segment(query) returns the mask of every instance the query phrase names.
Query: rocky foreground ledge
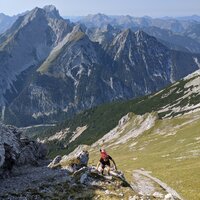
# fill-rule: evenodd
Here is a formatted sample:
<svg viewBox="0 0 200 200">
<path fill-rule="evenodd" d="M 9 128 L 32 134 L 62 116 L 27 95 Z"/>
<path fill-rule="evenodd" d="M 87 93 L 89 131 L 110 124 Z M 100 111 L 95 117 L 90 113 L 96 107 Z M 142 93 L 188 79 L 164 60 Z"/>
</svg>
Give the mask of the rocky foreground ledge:
<svg viewBox="0 0 200 200">
<path fill-rule="evenodd" d="M 88 166 L 89 154 L 80 147 L 70 154 L 62 157 L 58 156 L 51 162 L 45 159 L 47 152 L 45 145 L 22 137 L 22 133 L 15 127 L 11 126 L 7 126 L 1 123 L 0 124 L 0 199 L 7 199 L 11 200 L 24 199 L 78 199 L 122 199 L 125 197 L 136 197 L 135 193 L 126 181 L 113 176 L 103 176 L 99 174 L 94 167 Z"/>
<path fill-rule="evenodd" d="M 38 199 L 36 200 L 45 199 L 70 199 L 68 200 L 79 199 L 141 199 L 135 193 L 127 182 L 117 177 L 111 176 L 103 176 L 97 173 L 95 168 L 88 166 L 86 161 L 89 159 L 87 151 L 81 151 L 79 154 L 73 157 L 69 157 L 65 156 L 59 161 L 60 155 L 55 159 L 47 166 L 48 163 L 45 161 L 39 161 L 39 166 L 23 166 L 13 169 L 13 173 L 11 177 L 7 179 L 2 179 L 0 185 L 0 199 L 14 199 L 12 200 L 19 199 Z M 59 164 L 61 160 L 62 165 Z"/>
<path fill-rule="evenodd" d="M 58 156 L 52 161 L 46 160 L 45 158 L 47 151 L 46 147 L 42 144 L 22 137 L 22 133 L 17 128 L 0 124 L 0 170 L 1 174 L 0 183 L 0 199 L 15 200 L 39 200 L 46 199 L 48 200 L 55 199 L 59 200 L 64 199 L 68 200 L 79 199 L 122 199 L 126 200 L 155 199 L 176 200 L 171 196 L 163 195 L 162 197 L 157 194 L 157 196 L 152 197 L 139 193 L 133 184 L 129 184 L 124 177 L 122 172 L 111 172 L 111 175 L 107 176 L 99 174 L 95 167 L 88 166 L 89 155 L 88 151 L 84 150 L 84 146 L 79 146 L 76 150 L 68 155 L 62 156 Z"/>
</svg>

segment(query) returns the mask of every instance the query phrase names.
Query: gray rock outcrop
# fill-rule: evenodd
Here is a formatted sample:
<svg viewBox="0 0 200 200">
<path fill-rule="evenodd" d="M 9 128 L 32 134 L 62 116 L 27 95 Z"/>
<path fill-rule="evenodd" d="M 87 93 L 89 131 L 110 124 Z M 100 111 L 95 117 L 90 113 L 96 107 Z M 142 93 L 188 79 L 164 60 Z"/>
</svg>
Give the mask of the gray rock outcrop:
<svg viewBox="0 0 200 200">
<path fill-rule="evenodd" d="M 48 165 L 48 167 L 53 169 L 58 168 L 66 169 L 67 170 L 72 173 L 73 173 L 78 170 L 82 168 L 87 166 L 89 158 L 89 154 L 88 151 L 84 150 L 83 151 L 80 147 L 75 150 L 75 151 L 68 155 L 62 156 L 64 157 L 59 156 L 55 157 L 53 161 Z"/>
<path fill-rule="evenodd" d="M 47 153 L 47 149 L 45 145 L 37 142 L 36 141 L 32 141 L 27 138 L 21 138 L 21 136 L 22 132 L 14 126 L 8 126 L 1 123 L 0 124 L 0 174 L 3 175 L 7 172 L 11 172 L 13 166 L 21 166 L 29 164 L 33 165 L 37 165 L 37 161 L 40 159 L 44 159 Z"/>
</svg>

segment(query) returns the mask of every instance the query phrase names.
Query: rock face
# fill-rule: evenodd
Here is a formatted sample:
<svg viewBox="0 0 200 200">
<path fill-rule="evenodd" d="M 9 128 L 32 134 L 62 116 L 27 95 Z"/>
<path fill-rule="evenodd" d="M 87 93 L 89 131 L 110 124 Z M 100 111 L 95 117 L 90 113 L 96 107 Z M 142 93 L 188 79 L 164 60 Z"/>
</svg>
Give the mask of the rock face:
<svg viewBox="0 0 200 200">
<path fill-rule="evenodd" d="M 39 159 L 44 159 L 47 153 L 47 150 L 44 144 L 39 143 L 34 141 L 30 141 L 29 139 L 25 139 L 21 138 L 21 132 L 16 128 L 12 126 L 7 126 L 1 123 L 0 124 L 0 167 L 1 167 L 0 171 L 3 176 L 5 172 L 11 172 L 13 166 L 21 166 L 29 164 L 34 165 L 36 165 Z"/>
</svg>

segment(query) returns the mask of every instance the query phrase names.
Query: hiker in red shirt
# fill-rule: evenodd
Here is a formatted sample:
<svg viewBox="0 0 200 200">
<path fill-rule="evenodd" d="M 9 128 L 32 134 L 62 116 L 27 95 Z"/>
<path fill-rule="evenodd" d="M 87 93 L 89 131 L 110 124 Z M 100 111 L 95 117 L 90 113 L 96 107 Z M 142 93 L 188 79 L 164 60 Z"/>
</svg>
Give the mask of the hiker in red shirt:
<svg viewBox="0 0 200 200">
<path fill-rule="evenodd" d="M 102 173 L 102 176 L 105 168 L 106 166 L 108 174 L 109 176 L 110 168 L 110 159 L 113 163 L 116 171 L 117 169 L 116 164 L 114 160 L 113 161 L 112 157 L 107 154 L 105 150 L 100 149 L 101 157 L 97 165 L 97 171 L 99 167 L 100 164 L 101 166 L 100 172 Z"/>
</svg>

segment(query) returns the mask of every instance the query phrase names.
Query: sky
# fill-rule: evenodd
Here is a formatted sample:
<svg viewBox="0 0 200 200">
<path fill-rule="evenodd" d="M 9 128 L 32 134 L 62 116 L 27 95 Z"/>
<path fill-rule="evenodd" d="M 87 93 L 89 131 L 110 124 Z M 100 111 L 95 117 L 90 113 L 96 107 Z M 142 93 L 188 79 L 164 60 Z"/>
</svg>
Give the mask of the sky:
<svg viewBox="0 0 200 200">
<path fill-rule="evenodd" d="M 88 14 L 92 14 L 101 13 L 109 15 L 123 15 L 142 16 L 161 17 L 168 16 L 172 17 L 193 15 L 195 14 L 200 15 L 200 0 L 0 0 L 0 12 L 9 15 L 13 15 L 21 13 L 25 11 L 33 9 L 35 7 L 43 7 L 46 5 L 55 5 L 59 11 L 62 16 L 83 16 Z"/>
</svg>

